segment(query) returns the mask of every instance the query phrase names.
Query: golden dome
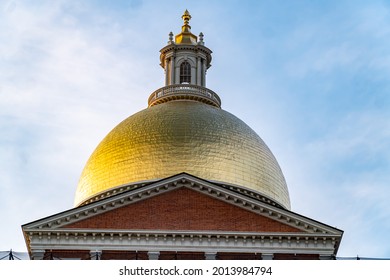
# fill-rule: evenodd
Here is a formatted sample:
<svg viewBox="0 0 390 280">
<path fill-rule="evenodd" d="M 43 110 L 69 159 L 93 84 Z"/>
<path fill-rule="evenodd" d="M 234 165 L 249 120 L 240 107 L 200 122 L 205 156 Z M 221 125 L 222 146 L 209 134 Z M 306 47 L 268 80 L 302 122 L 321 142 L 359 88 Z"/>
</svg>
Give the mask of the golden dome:
<svg viewBox="0 0 390 280">
<path fill-rule="evenodd" d="M 254 190 L 271 199 L 286 208 L 290 209 L 289 195 L 285 180 L 277 161 L 263 140 L 248 126 L 242 121 L 233 115 L 217 107 L 197 101 L 183 100 L 174 100 L 147 108 L 129 117 L 113 129 L 98 146 L 89 159 L 82 173 L 76 193 L 75 200 L 75 206 L 80 205 L 95 196 L 122 186 L 139 182 L 149 182 L 162 179 L 180 173 L 185 172 L 209 181 L 239 186 Z"/>
<path fill-rule="evenodd" d="M 171 31 L 168 44 L 160 52 L 161 65 L 165 70 L 165 86 L 157 90 L 150 95 L 148 102 L 149 107 L 129 117 L 112 130 L 98 146 L 89 159 L 82 173 L 76 193 L 75 200 L 76 206 L 149 182 L 163 179 L 184 172 L 216 183 L 250 189 L 290 210 L 289 195 L 285 180 L 278 163 L 269 149 L 259 136 L 243 122 L 233 115 L 221 109 L 221 101 L 218 95 L 206 87 L 206 71 L 210 67 L 211 50 L 205 47 L 202 32 L 199 41 L 192 33 L 189 25 L 190 15 L 186 9 L 183 16 L 184 24 L 174 43 Z"/>
</svg>

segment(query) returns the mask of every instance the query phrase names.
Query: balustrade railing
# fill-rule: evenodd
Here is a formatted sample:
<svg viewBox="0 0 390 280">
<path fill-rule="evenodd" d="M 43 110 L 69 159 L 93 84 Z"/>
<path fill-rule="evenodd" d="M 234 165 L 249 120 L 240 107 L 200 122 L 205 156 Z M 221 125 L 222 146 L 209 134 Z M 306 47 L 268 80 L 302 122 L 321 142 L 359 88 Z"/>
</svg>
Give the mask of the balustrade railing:
<svg viewBox="0 0 390 280">
<path fill-rule="evenodd" d="M 150 96 L 148 102 L 149 107 L 154 105 L 159 104 L 172 99 L 193 99 L 204 102 L 217 107 L 221 107 L 221 101 L 219 97 L 216 93 L 209 89 L 205 87 L 195 85 L 187 84 L 177 84 L 175 85 L 171 85 L 163 87 L 153 92 Z"/>
</svg>

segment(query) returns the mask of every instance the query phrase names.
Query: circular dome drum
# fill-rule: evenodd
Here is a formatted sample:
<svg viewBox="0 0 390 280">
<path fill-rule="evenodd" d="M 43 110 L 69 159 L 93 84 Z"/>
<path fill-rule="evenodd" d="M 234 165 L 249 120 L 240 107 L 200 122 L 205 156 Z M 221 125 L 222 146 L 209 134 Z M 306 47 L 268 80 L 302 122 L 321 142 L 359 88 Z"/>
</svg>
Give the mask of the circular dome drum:
<svg viewBox="0 0 390 280">
<path fill-rule="evenodd" d="M 121 186 L 141 182 L 151 182 L 184 172 L 209 181 L 244 187 L 258 192 L 290 210 L 290 203 L 288 191 L 284 177 L 278 163 L 269 149 L 259 136 L 248 126 L 242 121 L 233 115 L 219 108 L 195 101 L 185 100 L 175 100 L 145 109 L 129 117 L 111 131 L 98 146 L 89 159 L 82 173 L 76 193 L 75 205 L 81 205 L 90 198 Z"/>
</svg>

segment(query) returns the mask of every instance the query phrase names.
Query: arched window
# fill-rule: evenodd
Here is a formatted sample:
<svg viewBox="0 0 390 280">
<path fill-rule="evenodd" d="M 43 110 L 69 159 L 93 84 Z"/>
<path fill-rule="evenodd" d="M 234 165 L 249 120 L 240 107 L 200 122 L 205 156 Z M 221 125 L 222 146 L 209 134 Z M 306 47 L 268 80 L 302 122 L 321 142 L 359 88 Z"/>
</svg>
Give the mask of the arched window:
<svg viewBox="0 0 390 280">
<path fill-rule="evenodd" d="M 185 83 L 190 83 L 191 81 L 191 65 L 186 61 L 180 65 L 180 84 Z"/>
</svg>

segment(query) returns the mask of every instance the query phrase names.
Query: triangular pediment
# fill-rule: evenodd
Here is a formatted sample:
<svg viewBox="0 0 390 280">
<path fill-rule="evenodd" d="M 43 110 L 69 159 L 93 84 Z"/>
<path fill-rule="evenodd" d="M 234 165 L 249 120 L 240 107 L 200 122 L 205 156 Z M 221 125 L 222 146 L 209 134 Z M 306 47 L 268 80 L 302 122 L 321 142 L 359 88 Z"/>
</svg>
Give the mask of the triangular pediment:
<svg viewBox="0 0 390 280">
<path fill-rule="evenodd" d="M 24 231 L 74 229 L 148 230 L 154 229 L 163 230 L 252 232 L 270 232 L 287 233 L 332 234 L 340 235 L 342 231 L 313 220 L 269 203 L 251 194 L 237 192 L 236 189 L 209 182 L 185 173 L 183 173 L 148 185 L 137 188 L 76 208 L 27 224 L 23 226 Z"/>
<path fill-rule="evenodd" d="M 189 231 L 260 232 L 302 232 L 302 230 L 280 222 L 232 204 L 194 190 L 187 186 L 181 186 L 170 191 L 164 192 L 146 199 L 96 215 L 92 217 L 66 225 L 62 228 L 86 229 L 139 230 Z"/>
</svg>

